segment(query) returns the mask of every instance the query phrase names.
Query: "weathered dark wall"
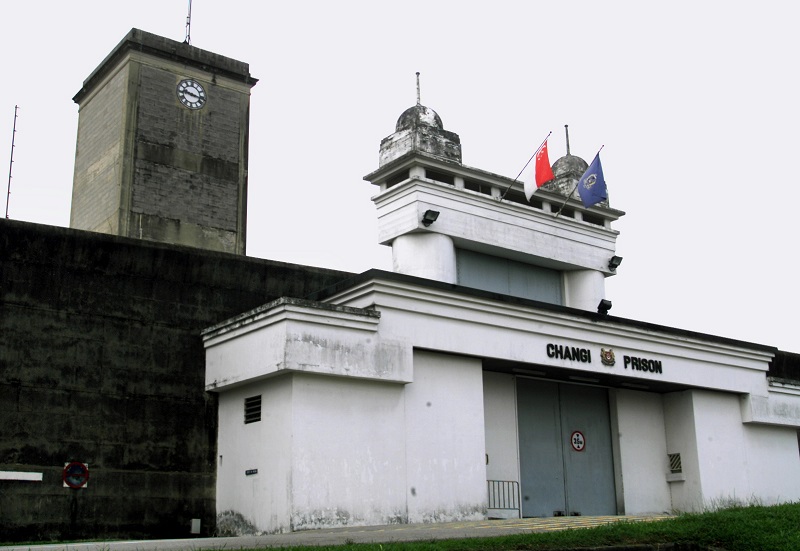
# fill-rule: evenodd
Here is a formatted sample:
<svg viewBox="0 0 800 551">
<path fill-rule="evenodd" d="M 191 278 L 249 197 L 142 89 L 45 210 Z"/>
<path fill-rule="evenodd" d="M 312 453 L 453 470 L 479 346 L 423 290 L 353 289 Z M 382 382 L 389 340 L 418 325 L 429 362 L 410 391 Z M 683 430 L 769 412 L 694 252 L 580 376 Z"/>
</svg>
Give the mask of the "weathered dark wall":
<svg viewBox="0 0 800 551">
<path fill-rule="evenodd" d="M 43 472 L 43 482 L 0 481 L 0 541 L 111 537 L 187 537 L 191 519 L 200 517 L 204 535 L 213 530 L 215 514 L 216 398 L 204 392 L 204 351 L 199 330 L 281 296 L 303 297 L 349 276 L 345 273 L 153 243 L 0 219 L 0 471 Z M 68 460 L 90 464 L 89 487 L 79 490 L 62 487 L 61 471 Z"/>
</svg>

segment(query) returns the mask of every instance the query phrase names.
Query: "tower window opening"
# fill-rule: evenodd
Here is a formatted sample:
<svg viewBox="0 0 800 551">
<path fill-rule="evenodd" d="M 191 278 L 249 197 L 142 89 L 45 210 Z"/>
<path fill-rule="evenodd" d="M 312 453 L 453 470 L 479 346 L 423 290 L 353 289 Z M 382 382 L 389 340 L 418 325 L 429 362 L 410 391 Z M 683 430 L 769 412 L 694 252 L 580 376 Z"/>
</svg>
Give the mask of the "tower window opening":
<svg viewBox="0 0 800 551">
<path fill-rule="evenodd" d="M 599 216 L 593 215 L 589 213 L 584 212 L 582 216 L 584 222 L 600 226 L 605 226 L 605 222 L 603 218 Z"/>
<path fill-rule="evenodd" d="M 563 208 L 560 213 L 560 216 L 571 218 L 575 218 L 575 213 L 574 209 L 567 208 Z M 558 210 L 555 211 L 558 212 Z"/>
<path fill-rule="evenodd" d="M 451 185 L 455 185 L 454 178 L 452 175 L 447 174 L 429 169 L 425 170 L 426 178 L 433 180 Z"/>
<path fill-rule="evenodd" d="M 469 180 L 465 180 L 464 188 L 472 191 L 488 195 L 491 195 L 491 188 L 493 187 L 488 184 L 476 181 Z"/>
<path fill-rule="evenodd" d="M 409 179 L 409 171 L 405 170 L 394 175 L 387 179 L 386 183 L 386 187 L 389 188 L 402 182 Z"/>
<path fill-rule="evenodd" d="M 505 200 L 519 204 L 527 206 L 532 206 L 527 200 L 524 193 L 514 190 L 509 190 L 505 196 Z M 541 207 L 541 201 L 540 203 L 540 209 Z"/>
</svg>

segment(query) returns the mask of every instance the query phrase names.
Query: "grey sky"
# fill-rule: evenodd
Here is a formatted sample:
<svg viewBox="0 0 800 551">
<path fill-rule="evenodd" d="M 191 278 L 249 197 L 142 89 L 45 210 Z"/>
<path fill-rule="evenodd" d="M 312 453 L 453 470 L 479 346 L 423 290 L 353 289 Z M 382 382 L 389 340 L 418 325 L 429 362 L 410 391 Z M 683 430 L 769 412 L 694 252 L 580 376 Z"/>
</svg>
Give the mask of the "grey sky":
<svg viewBox="0 0 800 551">
<path fill-rule="evenodd" d="M 422 73 L 422 103 L 438 111 L 447 130 L 460 134 L 465 164 L 514 178 L 549 130 L 551 162 L 565 153 L 563 124 L 570 124 L 571 151 L 590 162 L 599 146 L 612 206 L 628 213 L 614 227 L 621 232 L 617 253 L 625 258 L 616 276 L 607 280 L 607 296 L 614 304 L 610 314 L 771 345 L 799 353 L 796 217 L 800 188 L 796 171 L 800 117 L 796 89 L 800 10 L 794 3 L 770 1 L 575 2 L 355 1 L 262 2 L 238 0 L 193 0 L 192 45 L 247 62 L 258 82 L 251 97 L 248 247 L 249 256 L 356 271 L 391 267 L 390 250 L 377 244 L 373 189 L 361 177 L 377 168 L 379 140 L 393 132 L 398 115 L 416 101 L 415 71 Z M 15 103 L 20 106 L 10 209 L 12 219 L 68 226 L 78 107 L 71 101 L 82 82 L 132 27 L 183 41 L 188 0 L 90 1 L 4 3 L 0 20 L 2 83 L 0 87 L 0 161 L 7 168 Z"/>
</svg>

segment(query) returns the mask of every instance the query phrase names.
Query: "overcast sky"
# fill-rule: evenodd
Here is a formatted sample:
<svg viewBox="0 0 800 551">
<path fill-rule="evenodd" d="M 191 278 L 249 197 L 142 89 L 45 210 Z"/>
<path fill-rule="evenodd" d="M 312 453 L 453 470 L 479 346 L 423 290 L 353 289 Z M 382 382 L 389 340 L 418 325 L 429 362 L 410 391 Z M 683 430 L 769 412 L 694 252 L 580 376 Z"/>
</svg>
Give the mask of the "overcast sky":
<svg viewBox="0 0 800 551">
<path fill-rule="evenodd" d="M 232 0 L 193 0 L 191 33 L 192 45 L 249 63 L 251 74 L 259 80 L 251 96 L 248 235 L 249 256 L 360 272 L 373 267 L 391 270 L 391 249 L 378 245 L 373 187 L 361 178 L 377 168 L 379 141 L 393 132 L 398 115 L 416 102 L 415 71 L 421 71 L 422 103 L 438 112 L 446 129 L 461 135 L 464 164 L 514 178 L 549 130 L 551 162 L 565 153 L 563 124 L 570 124 L 571 152 L 590 162 L 599 146 L 612 206 L 628 213 L 613 226 L 620 231 L 616 252 L 625 259 L 605 288 L 615 315 L 800 351 L 797 222 L 800 206 L 798 69 L 800 8 L 791 1 L 549 2 L 504 1 L 334 1 L 282 2 Z M 188 0 L 4 2 L 0 20 L 1 81 L 0 92 L 0 160 L 8 167 L 15 104 L 19 106 L 9 217 L 14 219 L 68 227 L 78 113 L 72 99 L 84 80 L 133 26 L 180 41 L 184 40 Z"/>
</svg>

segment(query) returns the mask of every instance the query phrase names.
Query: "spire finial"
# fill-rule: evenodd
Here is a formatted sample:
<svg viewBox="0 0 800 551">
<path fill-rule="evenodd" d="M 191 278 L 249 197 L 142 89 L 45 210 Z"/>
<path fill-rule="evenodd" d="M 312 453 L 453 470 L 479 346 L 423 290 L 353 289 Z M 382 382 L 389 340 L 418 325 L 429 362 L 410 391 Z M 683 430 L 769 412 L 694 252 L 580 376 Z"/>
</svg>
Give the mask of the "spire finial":
<svg viewBox="0 0 800 551">
<path fill-rule="evenodd" d="M 188 14 L 186 20 L 186 31 L 184 44 L 191 45 L 190 28 L 191 30 L 191 16 L 192 0 L 189 0 L 188 5 Z"/>
<path fill-rule="evenodd" d="M 420 92 L 420 72 L 416 72 L 416 77 L 417 97 L 417 106 L 421 105 Z"/>
<path fill-rule="evenodd" d="M 569 136 L 568 125 L 565 124 L 566 142 L 566 151 L 567 155 L 570 155 L 570 149 Z"/>
</svg>

